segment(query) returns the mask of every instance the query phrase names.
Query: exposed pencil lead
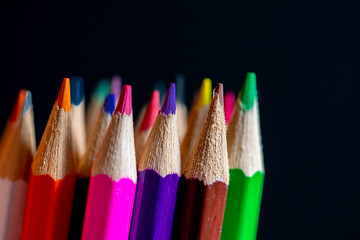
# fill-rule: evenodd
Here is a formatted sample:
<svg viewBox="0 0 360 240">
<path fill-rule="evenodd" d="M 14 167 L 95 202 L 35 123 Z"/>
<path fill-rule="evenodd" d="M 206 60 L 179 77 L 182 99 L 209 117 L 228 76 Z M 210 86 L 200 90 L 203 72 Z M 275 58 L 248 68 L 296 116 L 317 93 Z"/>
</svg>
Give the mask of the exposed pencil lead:
<svg viewBox="0 0 360 240">
<path fill-rule="evenodd" d="M 104 112 L 109 114 L 112 115 L 115 108 L 115 96 L 114 94 L 110 94 L 106 97 L 105 102 L 103 108 L 103 110 Z"/>
<path fill-rule="evenodd" d="M 216 93 L 219 95 L 219 100 L 222 107 L 224 107 L 224 100 L 223 89 L 223 85 L 222 83 L 218 83 L 218 84 L 214 91 Z"/>
<path fill-rule="evenodd" d="M 110 83 L 109 79 L 105 78 L 101 78 L 103 79 L 100 79 L 95 88 L 93 95 L 96 99 L 97 100 L 103 101 L 109 93 L 110 91 Z"/>
<path fill-rule="evenodd" d="M 116 108 L 115 113 L 119 113 L 129 115 L 132 113 L 132 95 L 131 86 L 129 85 L 124 85 L 120 96 L 119 101 Z"/>
<path fill-rule="evenodd" d="M 176 94 L 175 83 L 170 83 L 164 102 L 161 109 L 161 113 L 166 114 L 164 115 L 175 114 L 176 110 Z"/>
<path fill-rule="evenodd" d="M 57 104 L 59 108 L 63 109 L 65 111 L 71 111 L 71 104 L 70 83 L 70 79 L 68 78 L 64 78 L 62 83 L 61 88 L 58 95 L 56 103 Z"/>
<path fill-rule="evenodd" d="M 32 105 L 32 93 L 29 91 L 25 91 L 27 92 L 25 102 L 24 101 L 23 114 L 24 114 L 29 110 Z"/>
<path fill-rule="evenodd" d="M 70 79 L 70 83 L 71 99 L 71 103 L 77 106 L 78 105 L 81 103 L 84 98 L 84 81 L 82 77 L 78 76 L 72 76 Z"/>
<path fill-rule="evenodd" d="M 257 93 L 256 78 L 256 74 L 252 72 L 248 72 L 242 89 L 240 93 L 239 94 L 239 99 L 242 109 L 242 110 L 246 111 L 251 109 L 253 107 L 255 99 L 257 98 Z"/>
<path fill-rule="evenodd" d="M 115 75 L 112 77 L 111 86 L 111 94 L 112 92 L 115 96 L 117 101 L 118 98 L 119 99 L 121 92 L 122 84 L 122 80 L 120 76 L 119 75 Z"/>
<path fill-rule="evenodd" d="M 18 93 L 18 94 L 17 98 L 15 102 L 9 119 L 11 122 L 15 122 L 18 118 L 20 114 L 20 113 L 23 109 L 25 99 L 27 94 L 27 90 L 23 89 Z"/>
<path fill-rule="evenodd" d="M 182 102 L 180 103 L 185 103 L 185 76 L 183 74 L 179 73 L 176 76 L 176 97 L 177 101 Z"/>
<path fill-rule="evenodd" d="M 152 127 L 156 119 L 159 109 L 160 101 L 159 92 L 158 90 L 154 90 L 152 94 L 151 98 L 148 105 L 142 122 L 141 129 L 143 131 L 145 131 L 151 127 Z"/>
<path fill-rule="evenodd" d="M 196 98 L 195 103 L 194 105 L 195 109 L 199 109 L 202 107 L 210 104 L 212 97 L 211 95 L 212 91 L 212 83 L 210 79 L 209 78 L 205 78 L 202 83 L 201 87 Z"/>
</svg>

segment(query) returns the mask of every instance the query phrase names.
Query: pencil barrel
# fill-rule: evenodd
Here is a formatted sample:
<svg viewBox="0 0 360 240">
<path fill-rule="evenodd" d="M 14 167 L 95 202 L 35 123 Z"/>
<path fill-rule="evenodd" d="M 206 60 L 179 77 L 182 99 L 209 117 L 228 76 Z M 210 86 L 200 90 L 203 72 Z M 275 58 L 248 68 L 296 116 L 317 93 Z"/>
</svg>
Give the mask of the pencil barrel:
<svg viewBox="0 0 360 240">
<path fill-rule="evenodd" d="M 264 177 L 264 173 L 259 171 L 250 177 L 246 176 L 241 169 L 230 169 L 230 180 L 223 226 L 222 240 L 238 239 L 245 240 L 255 240 L 257 235 L 257 231 L 260 209 Z"/>
<path fill-rule="evenodd" d="M 228 186 L 224 183 L 218 181 L 210 185 L 206 185 L 201 181 L 197 179 L 186 179 L 186 189 L 180 235 L 181 240 L 190 239 L 213 240 L 220 239 L 226 201 Z"/>
<path fill-rule="evenodd" d="M 70 218 L 75 184 L 75 177 L 72 175 L 68 175 L 61 179 L 56 181 L 49 175 L 34 176 L 31 171 L 27 195 L 21 239 L 26 240 L 40 240 L 67 239 Z"/>
<path fill-rule="evenodd" d="M 85 216 L 82 238 L 83 240 L 92 239 L 106 240 L 109 239 L 128 239 L 135 195 L 136 185 L 131 179 L 123 178 L 116 182 L 106 175 L 101 174 L 90 178 L 89 192 L 88 197 Z"/>
</svg>

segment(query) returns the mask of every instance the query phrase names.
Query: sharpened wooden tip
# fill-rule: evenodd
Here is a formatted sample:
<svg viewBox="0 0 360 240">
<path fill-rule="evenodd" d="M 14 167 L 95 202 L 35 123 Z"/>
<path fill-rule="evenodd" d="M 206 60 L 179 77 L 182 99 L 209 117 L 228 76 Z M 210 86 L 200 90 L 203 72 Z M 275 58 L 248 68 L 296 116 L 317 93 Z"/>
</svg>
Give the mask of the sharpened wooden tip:
<svg viewBox="0 0 360 240">
<path fill-rule="evenodd" d="M 27 94 L 27 90 L 23 89 L 21 89 L 18 94 L 16 101 L 14 105 L 9 119 L 11 123 L 12 122 L 15 122 L 18 118 L 20 114 L 20 113 L 23 109 L 24 102 L 26 98 Z"/>
<path fill-rule="evenodd" d="M 223 88 L 223 84 L 219 83 L 218 84 L 216 88 L 215 88 L 214 92 L 218 94 L 220 103 L 223 108 L 224 106 L 224 99 Z"/>
<path fill-rule="evenodd" d="M 61 88 L 58 95 L 57 100 L 56 102 L 59 108 L 64 110 L 65 111 L 71 111 L 71 103 L 70 84 L 70 79 L 68 78 L 64 78 L 62 83 Z"/>
</svg>

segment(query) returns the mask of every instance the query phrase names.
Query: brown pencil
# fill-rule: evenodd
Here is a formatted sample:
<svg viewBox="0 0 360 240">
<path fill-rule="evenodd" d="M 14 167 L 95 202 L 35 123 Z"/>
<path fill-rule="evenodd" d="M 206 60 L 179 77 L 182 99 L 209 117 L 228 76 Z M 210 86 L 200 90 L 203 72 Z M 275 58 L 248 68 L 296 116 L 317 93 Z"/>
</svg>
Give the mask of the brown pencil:
<svg viewBox="0 0 360 240">
<path fill-rule="evenodd" d="M 228 159 L 226 137 L 226 129 L 223 105 L 223 85 L 219 83 L 217 87 L 214 91 L 210 107 L 198 139 L 185 170 L 185 191 L 184 204 L 180 234 L 180 239 L 220 239 L 229 181 L 229 174 Z"/>
</svg>

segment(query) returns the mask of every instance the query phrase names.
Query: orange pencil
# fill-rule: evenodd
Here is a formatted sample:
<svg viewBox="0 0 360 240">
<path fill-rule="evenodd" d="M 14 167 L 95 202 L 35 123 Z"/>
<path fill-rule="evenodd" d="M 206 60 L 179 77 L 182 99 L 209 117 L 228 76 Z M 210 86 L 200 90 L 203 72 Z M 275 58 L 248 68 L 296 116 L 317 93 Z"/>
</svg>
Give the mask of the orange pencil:
<svg viewBox="0 0 360 240">
<path fill-rule="evenodd" d="M 75 166 L 72 146 L 71 129 L 71 107 L 69 78 L 64 78 L 58 97 L 53 108 L 33 162 L 31 166 L 30 175 L 24 217 L 21 239 L 26 240 L 63 239 L 67 239 L 69 223 L 72 205 L 75 183 Z"/>
</svg>

